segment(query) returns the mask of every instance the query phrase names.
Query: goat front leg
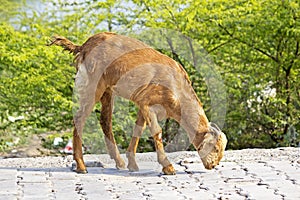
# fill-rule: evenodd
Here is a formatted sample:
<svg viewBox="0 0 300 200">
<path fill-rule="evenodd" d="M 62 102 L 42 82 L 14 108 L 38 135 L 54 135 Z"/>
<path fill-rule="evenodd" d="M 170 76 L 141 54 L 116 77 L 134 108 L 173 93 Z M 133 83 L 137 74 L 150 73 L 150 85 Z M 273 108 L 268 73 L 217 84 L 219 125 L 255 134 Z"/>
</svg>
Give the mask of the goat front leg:
<svg viewBox="0 0 300 200">
<path fill-rule="evenodd" d="M 106 90 L 101 98 L 101 102 L 102 106 L 101 111 L 100 123 L 105 136 L 105 141 L 108 152 L 111 158 L 115 160 L 116 164 L 116 168 L 120 169 L 124 169 L 125 167 L 125 163 L 123 159 L 121 157 L 115 141 L 115 139 L 112 130 L 112 118 L 113 104 L 112 91 L 110 90 Z"/>
<path fill-rule="evenodd" d="M 164 174 L 169 175 L 175 175 L 176 173 L 176 172 L 173 166 L 168 159 L 165 153 L 162 138 L 162 130 L 158 123 L 156 114 L 151 112 L 150 112 L 149 116 L 151 121 L 150 124 L 150 130 L 153 137 L 154 138 L 155 146 L 157 154 L 158 161 L 163 167 L 162 171 L 163 171 Z"/>
<path fill-rule="evenodd" d="M 139 140 L 145 128 L 145 124 L 146 124 L 141 112 L 139 110 L 137 119 L 133 132 L 133 136 L 127 150 L 126 155 L 128 159 L 128 164 L 127 169 L 128 167 L 129 171 L 138 171 L 139 169 L 135 159 L 135 156 Z"/>
</svg>

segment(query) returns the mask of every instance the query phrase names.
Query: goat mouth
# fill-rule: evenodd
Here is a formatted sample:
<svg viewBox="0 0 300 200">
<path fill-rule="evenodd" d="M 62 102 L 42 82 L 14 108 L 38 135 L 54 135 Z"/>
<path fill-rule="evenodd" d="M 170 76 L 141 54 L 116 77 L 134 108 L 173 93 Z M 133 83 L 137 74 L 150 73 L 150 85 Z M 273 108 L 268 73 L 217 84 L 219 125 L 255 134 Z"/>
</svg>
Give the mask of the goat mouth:
<svg viewBox="0 0 300 200">
<path fill-rule="evenodd" d="M 209 161 L 211 162 L 204 160 L 206 159 L 201 159 L 203 164 L 205 168 L 206 169 L 211 170 L 215 168 L 219 163 L 220 162 L 214 161 Z"/>
<path fill-rule="evenodd" d="M 215 168 L 216 166 L 217 165 L 213 165 L 207 164 L 209 165 L 204 165 L 205 168 L 209 170 L 211 170 Z"/>
</svg>

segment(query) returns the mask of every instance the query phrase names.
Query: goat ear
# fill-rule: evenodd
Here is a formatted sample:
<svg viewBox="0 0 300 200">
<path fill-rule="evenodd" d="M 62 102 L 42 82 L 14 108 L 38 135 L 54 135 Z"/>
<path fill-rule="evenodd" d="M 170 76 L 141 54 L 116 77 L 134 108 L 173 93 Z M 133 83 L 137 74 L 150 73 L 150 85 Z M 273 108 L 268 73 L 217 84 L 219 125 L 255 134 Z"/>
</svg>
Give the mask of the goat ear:
<svg viewBox="0 0 300 200">
<path fill-rule="evenodd" d="M 218 125 L 212 122 L 210 122 L 210 126 L 214 128 L 219 131 L 221 131 L 219 127 L 217 126 Z"/>
<path fill-rule="evenodd" d="M 222 131 L 220 129 L 215 123 L 210 122 L 210 125 L 209 125 L 212 132 L 217 133 L 215 134 L 220 135 Z"/>
</svg>

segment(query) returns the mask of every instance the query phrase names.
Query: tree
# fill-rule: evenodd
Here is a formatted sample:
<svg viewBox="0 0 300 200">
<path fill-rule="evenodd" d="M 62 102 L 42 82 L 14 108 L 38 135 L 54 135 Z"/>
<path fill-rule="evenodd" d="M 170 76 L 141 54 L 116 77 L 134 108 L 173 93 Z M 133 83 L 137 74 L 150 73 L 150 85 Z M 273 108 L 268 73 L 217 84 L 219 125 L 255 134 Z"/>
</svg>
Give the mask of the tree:
<svg viewBox="0 0 300 200">
<path fill-rule="evenodd" d="M 0 23 L 0 46 L 1 50 L 0 63 L 0 74 L 1 78 L 0 83 L 0 145 L 3 149 L 8 142 L 12 141 L 16 137 L 23 138 L 28 135 L 36 132 L 65 129 L 71 125 L 71 121 L 72 115 L 69 111 L 72 106 L 72 92 L 73 76 L 75 69 L 69 65 L 71 58 L 57 50 L 50 50 L 46 45 L 49 35 L 47 30 L 44 30 L 42 26 L 44 14 L 40 18 L 31 13 L 23 13 L 19 12 L 18 15 L 7 15 L 7 20 Z M 21 16 L 28 16 L 22 20 Z M 15 4 L 21 7 L 25 5 Z M 26 21 L 30 21 L 30 23 L 23 23 Z M 10 5 L 14 6 L 13 1 Z M 17 20 L 21 18 L 20 22 Z"/>
<path fill-rule="evenodd" d="M 198 41 L 208 52 L 218 66 L 228 88 L 228 109 L 225 130 L 230 137 L 229 147 L 234 148 L 285 145 L 296 145 L 299 137 L 294 130 L 299 130 L 299 87 L 296 81 L 299 77 L 299 4 L 295 1 L 250 1 L 243 2 L 238 0 L 229 2 L 220 0 L 206 1 L 149 1 L 133 1 L 140 7 L 142 16 L 135 21 L 145 27 L 163 27 L 177 30 Z M 273 95 L 267 93 L 273 92 Z"/>
<path fill-rule="evenodd" d="M 93 1 L 49 1 L 41 3 L 44 11 L 37 11 L 33 9 L 25 9 L 26 5 L 17 1 L 4 0 L 0 6 L 1 13 L 0 36 L 0 128 L 1 135 L 18 135 L 38 130 L 62 130 L 71 127 L 72 115 L 72 89 L 75 70 L 71 65 L 73 57 L 53 47 L 49 48 L 45 46 L 49 37 L 55 34 L 66 36 L 80 45 L 90 36 L 99 31 L 113 31 L 141 38 L 160 51 L 170 56 L 183 65 L 190 77 L 194 88 L 204 105 L 206 113 L 212 113 L 209 119 L 217 119 L 212 103 L 214 91 L 206 77 L 194 67 L 198 65 L 195 59 L 188 59 L 178 54 L 180 45 L 186 45 L 193 58 L 197 51 L 201 51 L 206 61 L 199 65 L 202 70 L 211 66 L 215 67 L 226 86 L 227 106 L 221 105 L 219 109 L 227 109 L 224 131 L 229 137 L 228 147 L 234 149 L 253 147 L 297 146 L 300 140 L 299 130 L 300 104 L 300 86 L 297 82 L 300 78 L 300 58 L 299 41 L 300 35 L 299 4 L 297 0 L 283 1 L 260 0 L 244 1 L 235 0 L 231 1 L 218 0 L 202 1 L 189 0 L 161 1 L 111 0 L 103 2 Z M 130 124 L 134 121 L 136 109 L 131 103 L 118 101 L 120 103 L 113 124 L 118 140 L 124 148 L 131 132 Z M 163 123 L 167 144 L 178 132 L 178 125 L 169 120 Z M 172 30 L 184 34 L 185 38 L 169 37 L 159 30 Z M 162 37 L 165 47 L 161 48 Z M 149 139 L 145 136 L 144 143 Z M 6 142 L 2 139 L 0 145 Z M 22 120 L 18 116 L 25 116 Z M 214 64 L 207 62 L 212 60 Z"/>
</svg>

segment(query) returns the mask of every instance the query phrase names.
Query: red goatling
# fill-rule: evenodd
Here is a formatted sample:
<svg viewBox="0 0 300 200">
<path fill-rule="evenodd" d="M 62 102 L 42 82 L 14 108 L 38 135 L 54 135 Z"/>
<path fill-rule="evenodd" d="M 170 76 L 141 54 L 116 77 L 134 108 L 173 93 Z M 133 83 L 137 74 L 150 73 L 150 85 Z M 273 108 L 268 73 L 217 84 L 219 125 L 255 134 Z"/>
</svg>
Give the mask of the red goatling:
<svg viewBox="0 0 300 200">
<path fill-rule="evenodd" d="M 157 121 L 167 118 L 173 118 L 185 129 L 191 142 L 197 150 L 205 168 L 211 169 L 218 165 L 223 156 L 227 141 L 225 134 L 214 124 L 209 122 L 204 112 L 202 105 L 192 87 L 187 74 L 181 65 L 169 57 L 157 51 L 138 40 L 108 32 L 104 32 L 95 35 L 91 37 L 81 46 L 74 44 L 66 38 L 59 36 L 55 36 L 50 45 L 54 44 L 62 47 L 75 55 L 75 64 L 77 71 L 75 82 L 75 87 L 79 96 L 79 107 L 74 118 L 73 149 L 78 173 L 86 173 L 87 171 L 83 160 L 81 139 L 84 125 L 86 119 L 92 111 L 94 105 L 98 102 L 102 103 L 100 123 L 105 135 L 105 140 L 108 152 L 111 158 L 115 160 L 117 168 L 125 168 L 125 163 L 121 157 L 115 141 L 112 130 L 113 96 L 117 95 L 133 101 L 139 109 L 135 126 L 133 132 L 133 136 L 126 153 L 128 160 L 128 164 L 127 168 L 131 171 L 138 171 L 139 169 L 135 159 L 136 150 L 142 133 L 147 125 L 154 139 L 157 153 L 158 161 L 163 167 L 162 171 L 166 174 L 175 174 L 175 170 L 165 154 L 162 139 L 162 130 Z"/>
</svg>

